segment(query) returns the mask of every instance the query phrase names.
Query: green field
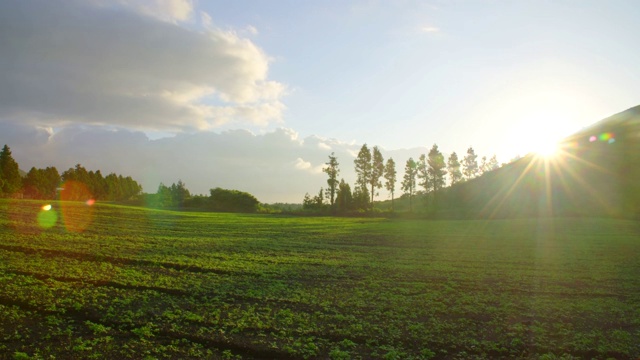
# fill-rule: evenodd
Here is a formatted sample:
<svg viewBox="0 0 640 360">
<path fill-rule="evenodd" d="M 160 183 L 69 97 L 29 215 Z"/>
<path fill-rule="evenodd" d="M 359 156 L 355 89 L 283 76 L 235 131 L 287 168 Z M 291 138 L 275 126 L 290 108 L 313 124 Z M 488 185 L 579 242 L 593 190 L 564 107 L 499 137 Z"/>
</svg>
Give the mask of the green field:
<svg viewBox="0 0 640 360">
<path fill-rule="evenodd" d="M 605 219 L 536 219 L 481 221 L 431 221 L 172 212 L 101 204 L 53 203 L 53 209 L 45 213 L 40 202 L 0 200 L 0 357 L 10 359 L 127 358 L 296 359 L 305 358 L 338 359 L 600 358 L 633 359 L 640 357 L 640 223 L 632 221 Z"/>
</svg>

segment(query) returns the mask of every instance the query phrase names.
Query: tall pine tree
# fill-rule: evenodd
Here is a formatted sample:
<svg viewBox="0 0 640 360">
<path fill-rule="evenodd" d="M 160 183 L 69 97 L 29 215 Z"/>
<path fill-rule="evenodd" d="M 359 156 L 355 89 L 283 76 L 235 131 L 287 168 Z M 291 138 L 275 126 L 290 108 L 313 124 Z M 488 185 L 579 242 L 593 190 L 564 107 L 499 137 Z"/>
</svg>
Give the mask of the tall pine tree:
<svg viewBox="0 0 640 360">
<path fill-rule="evenodd" d="M 354 192 L 354 198 L 358 206 L 362 206 L 361 202 L 363 201 L 368 202 L 368 195 L 366 199 L 362 199 L 362 194 L 368 194 L 368 186 L 371 181 L 372 175 L 372 158 L 371 153 L 366 143 L 361 148 L 354 162 L 355 166 L 355 170 L 357 177 Z M 363 208 L 367 207 L 365 203 Z"/>
<path fill-rule="evenodd" d="M 405 168 L 405 172 L 402 183 L 401 182 L 402 190 L 409 196 L 410 206 L 410 211 L 412 211 L 412 200 L 416 185 L 417 163 L 411 158 L 409 158 L 406 163 Z"/>
<path fill-rule="evenodd" d="M 450 181 L 452 186 L 461 181 L 462 179 L 462 173 L 460 170 L 461 165 L 457 155 L 454 151 L 449 157 L 447 164 L 447 170 L 450 177 Z"/>
<path fill-rule="evenodd" d="M 380 179 L 384 174 L 384 160 L 382 155 L 377 146 L 374 146 L 373 151 L 371 167 L 371 177 L 370 181 L 371 189 L 371 205 L 373 209 L 374 196 L 376 195 L 375 188 L 381 188 L 382 186 Z"/>
<path fill-rule="evenodd" d="M 428 170 L 429 178 L 433 193 L 434 205 L 437 205 L 437 196 L 438 190 L 442 188 L 445 184 L 446 171 L 445 167 L 446 167 L 443 154 L 438 150 L 438 146 L 434 144 L 429 152 L 427 161 L 428 165 Z"/>
<path fill-rule="evenodd" d="M 391 208 L 393 212 L 394 206 L 394 196 L 396 180 L 396 174 L 395 163 L 393 159 L 389 158 L 386 163 L 384 170 L 385 186 L 386 190 L 390 192 L 391 198 Z"/>
<path fill-rule="evenodd" d="M 478 168 L 477 157 L 473 148 L 469 146 L 466 156 L 464 157 L 462 166 L 463 168 L 463 173 L 466 179 L 469 180 L 477 176 L 478 172 Z"/>
<path fill-rule="evenodd" d="M 323 169 L 323 172 L 327 173 L 328 178 L 327 181 L 328 186 L 327 191 L 332 209 L 333 209 L 335 202 L 335 198 L 339 183 L 337 179 L 339 173 L 337 157 L 332 153 L 329 157 L 329 161 L 324 165 L 328 165 Z"/>
<path fill-rule="evenodd" d="M 18 192 L 22 186 L 22 178 L 20 174 L 18 163 L 13 158 L 10 148 L 5 144 L 0 153 L 0 193 L 8 195 Z"/>
</svg>

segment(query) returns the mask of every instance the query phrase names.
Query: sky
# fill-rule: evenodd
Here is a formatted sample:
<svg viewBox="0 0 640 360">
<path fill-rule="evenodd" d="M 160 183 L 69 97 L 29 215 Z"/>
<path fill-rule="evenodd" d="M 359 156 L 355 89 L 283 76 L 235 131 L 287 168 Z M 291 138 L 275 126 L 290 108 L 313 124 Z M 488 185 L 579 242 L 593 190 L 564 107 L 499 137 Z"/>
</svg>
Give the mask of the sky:
<svg viewBox="0 0 640 360">
<path fill-rule="evenodd" d="M 88 169 L 131 176 L 142 184 L 145 192 L 155 192 L 160 182 L 169 185 L 181 179 L 193 194 L 207 194 L 210 188 L 221 187 L 251 192 L 262 202 L 300 202 L 306 192 L 314 194 L 327 182 L 321 168 L 333 151 L 340 162 L 340 177 L 354 183 L 353 159 L 363 143 L 380 148 L 385 159 L 393 156 L 400 180 L 406 159 L 419 157 L 435 143 L 446 156 L 455 151 L 461 158 L 471 146 L 480 157 L 496 155 L 501 163 L 535 150 L 537 144 L 564 137 L 605 117 L 640 104 L 640 48 L 638 44 L 640 8 L 635 0 L 581 1 L 479 1 L 281 1 L 127 0 L 0 0 L 0 143 L 9 145 L 22 170 L 54 166 L 61 172 L 79 163 Z M 378 200 L 389 196 L 381 190 Z"/>
</svg>

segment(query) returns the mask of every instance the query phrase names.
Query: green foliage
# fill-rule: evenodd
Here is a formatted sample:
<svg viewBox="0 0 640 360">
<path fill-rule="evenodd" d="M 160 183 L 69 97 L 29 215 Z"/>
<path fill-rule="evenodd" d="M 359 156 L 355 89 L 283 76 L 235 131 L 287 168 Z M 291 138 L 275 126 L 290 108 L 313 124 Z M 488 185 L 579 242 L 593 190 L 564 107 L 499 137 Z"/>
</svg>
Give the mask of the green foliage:
<svg viewBox="0 0 640 360">
<path fill-rule="evenodd" d="M 356 188 L 360 188 L 360 190 L 366 189 L 371 181 L 372 177 L 372 156 L 367 144 L 363 144 L 354 162 L 355 166 L 355 170 L 357 177 L 356 184 Z"/>
<path fill-rule="evenodd" d="M 462 180 L 461 164 L 458 159 L 456 152 L 453 152 L 449 157 L 447 164 L 447 171 L 449 175 L 450 180 L 451 187 Z"/>
<path fill-rule="evenodd" d="M 214 211 L 227 212 L 234 212 L 249 213 L 256 212 L 258 208 L 259 202 L 254 196 L 248 193 L 237 190 L 230 190 L 217 187 L 218 188 L 210 189 L 210 195 L 209 199 L 210 203 L 210 209 Z"/>
<path fill-rule="evenodd" d="M 466 180 L 469 180 L 477 176 L 479 169 L 478 170 L 477 156 L 473 148 L 469 147 L 465 156 L 462 163 L 463 171 L 462 171 L 464 175 Z"/>
<path fill-rule="evenodd" d="M 9 147 L 5 144 L 0 153 L 0 195 L 11 195 L 19 191 L 22 185 L 22 179 L 18 164 L 13 158 Z"/>
<path fill-rule="evenodd" d="M 434 194 L 445 185 L 446 171 L 446 166 L 443 155 L 439 150 L 437 145 L 435 143 L 430 150 L 428 156 L 427 164 L 429 165 L 427 170 L 429 178 L 429 183 Z"/>
<path fill-rule="evenodd" d="M 330 206 L 334 206 L 336 191 L 337 193 L 339 183 L 337 179 L 339 172 L 337 157 L 336 158 L 333 152 L 329 157 L 329 161 L 325 164 L 327 165 L 323 170 L 328 176 L 327 182 L 328 186 L 328 193 L 330 202 Z"/>
<path fill-rule="evenodd" d="M 370 184 L 371 188 L 371 204 L 373 205 L 375 194 L 376 196 L 376 189 L 383 187 L 380 179 L 384 174 L 384 160 L 382 155 L 377 146 L 374 146 L 372 151 L 371 174 Z"/>
<path fill-rule="evenodd" d="M 39 229 L 32 215 L 40 210 L 40 201 L 0 200 L 0 315 L 1 351 L 10 358 L 17 352 L 38 359 L 61 358 L 100 358 L 129 359 L 152 358 L 319 358 L 323 359 L 538 358 L 638 358 L 637 338 L 640 314 L 635 300 L 640 296 L 637 230 L 637 221 L 602 219 L 532 219 L 489 221 L 417 221 L 381 219 L 255 215 L 157 210 L 97 203 L 94 207 L 94 220 L 85 234 L 66 232 L 61 222 L 49 229 Z M 84 204 L 52 202 L 54 208 L 65 206 L 83 208 Z"/>
<path fill-rule="evenodd" d="M 417 169 L 417 165 L 415 161 L 411 158 L 409 158 L 406 163 L 405 168 L 405 172 L 402 183 L 402 190 L 408 195 L 410 203 L 410 211 L 412 211 L 412 199 L 415 192 L 416 184 Z"/>
<path fill-rule="evenodd" d="M 94 171 L 87 171 L 81 164 L 77 164 L 74 168 L 70 168 L 61 174 L 61 179 L 65 189 L 61 195 L 67 200 L 80 201 L 85 201 L 89 199 L 115 201 L 120 201 L 129 200 L 142 193 L 142 186 L 129 176 L 125 177 L 112 173 L 104 177 L 100 170 Z M 53 182 L 53 171 L 51 177 L 51 185 Z"/>
<path fill-rule="evenodd" d="M 349 184 L 344 181 L 344 179 L 341 179 L 338 189 L 336 203 L 337 209 L 339 213 L 346 213 L 350 211 L 354 208 L 354 201 L 350 186 Z"/>
<path fill-rule="evenodd" d="M 173 183 L 171 186 L 167 186 L 162 183 L 161 182 L 155 195 L 151 200 L 149 205 L 153 207 L 170 208 L 184 207 L 186 202 L 191 196 L 191 195 L 185 184 L 180 179 L 177 184 Z M 192 201 L 189 205 L 194 206 L 195 205 Z"/>
<path fill-rule="evenodd" d="M 392 202 L 392 210 L 393 208 L 393 204 L 396 180 L 397 173 L 395 167 L 395 163 L 393 159 L 389 158 L 385 166 L 384 170 L 385 186 L 386 190 L 390 193 Z"/>
<path fill-rule="evenodd" d="M 61 177 L 58 171 L 55 167 L 48 167 L 44 169 L 38 169 L 32 167 L 24 179 L 24 197 L 32 199 L 55 199 L 57 190 L 61 182 Z"/>
</svg>

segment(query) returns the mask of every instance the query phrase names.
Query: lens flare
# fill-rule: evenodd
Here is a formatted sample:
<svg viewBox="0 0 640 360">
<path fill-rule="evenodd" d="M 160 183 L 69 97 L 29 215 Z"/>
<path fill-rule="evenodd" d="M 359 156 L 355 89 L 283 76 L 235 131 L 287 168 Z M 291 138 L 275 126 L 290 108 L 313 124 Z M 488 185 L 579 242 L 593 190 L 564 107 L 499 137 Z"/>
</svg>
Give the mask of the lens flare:
<svg viewBox="0 0 640 360">
<path fill-rule="evenodd" d="M 42 209 L 37 216 L 37 222 L 40 227 L 45 229 L 53 227 L 58 221 L 58 216 L 56 211 L 51 209 L 51 205 L 46 205 L 42 207 Z"/>
<path fill-rule="evenodd" d="M 96 201 L 94 200 L 96 199 L 90 199 L 86 201 L 86 205 L 90 206 L 94 205 Z"/>
<path fill-rule="evenodd" d="M 62 185 L 60 193 L 62 218 L 65 227 L 68 231 L 81 233 L 86 230 L 91 224 L 93 220 L 93 206 L 88 206 L 90 201 L 95 202 L 93 196 L 86 185 L 80 182 L 74 181 L 67 181 Z M 81 203 L 77 201 L 82 201 Z"/>
</svg>

